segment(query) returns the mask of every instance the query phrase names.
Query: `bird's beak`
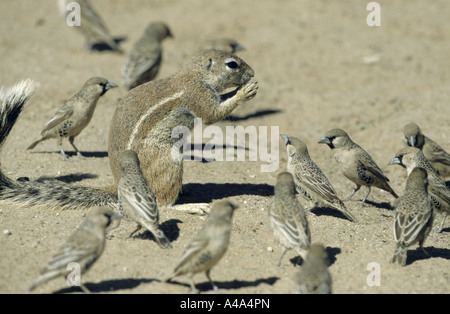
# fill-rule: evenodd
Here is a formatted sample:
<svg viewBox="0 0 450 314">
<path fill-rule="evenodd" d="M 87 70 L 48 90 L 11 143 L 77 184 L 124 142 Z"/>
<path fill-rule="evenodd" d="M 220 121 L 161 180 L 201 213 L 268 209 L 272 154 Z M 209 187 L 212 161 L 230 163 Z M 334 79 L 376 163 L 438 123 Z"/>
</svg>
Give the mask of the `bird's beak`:
<svg viewBox="0 0 450 314">
<path fill-rule="evenodd" d="M 114 83 L 110 81 L 108 81 L 108 82 L 105 86 L 105 90 L 108 90 L 116 87 L 118 86 Z"/>
<path fill-rule="evenodd" d="M 393 165 L 398 164 L 402 166 L 403 166 L 402 162 L 401 161 L 398 157 L 396 157 L 392 158 L 389 162 L 389 165 Z"/>
<path fill-rule="evenodd" d="M 111 221 L 118 220 L 122 219 L 123 217 L 122 215 L 118 213 L 114 213 L 111 217 L 110 219 Z"/>
<path fill-rule="evenodd" d="M 415 147 L 416 141 L 414 136 L 412 136 L 408 139 L 410 140 L 408 141 L 411 147 Z"/>
<path fill-rule="evenodd" d="M 328 144 L 326 145 L 331 145 L 331 141 L 327 137 L 323 136 L 318 142 L 319 143 Z"/>
<path fill-rule="evenodd" d="M 245 50 L 245 47 L 239 44 L 236 44 L 234 47 L 235 52 Z"/>
<path fill-rule="evenodd" d="M 290 143 L 289 138 L 289 136 L 285 134 L 281 134 L 280 136 L 284 139 L 285 144 L 288 145 Z"/>
</svg>

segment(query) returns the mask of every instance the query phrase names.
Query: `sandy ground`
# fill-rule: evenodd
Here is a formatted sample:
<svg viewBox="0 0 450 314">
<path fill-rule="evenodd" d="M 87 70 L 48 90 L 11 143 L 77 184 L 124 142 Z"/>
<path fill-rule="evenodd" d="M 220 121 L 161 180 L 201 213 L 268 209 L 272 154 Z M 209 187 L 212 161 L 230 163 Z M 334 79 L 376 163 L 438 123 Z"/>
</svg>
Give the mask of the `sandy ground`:
<svg viewBox="0 0 450 314">
<path fill-rule="evenodd" d="M 403 194 L 407 172 L 396 166 L 387 164 L 401 146 L 401 131 L 404 124 L 414 121 L 420 125 L 423 131 L 449 151 L 450 93 L 450 38 L 449 27 L 450 3 L 444 0 L 428 2 L 419 0 L 381 1 L 381 26 L 369 27 L 366 22 L 368 1 L 287 1 L 252 0 L 208 1 L 142 0 L 120 1 L 98 0 L 94 3 L 114 36 L 127 38 L 120 44 L 127 52 L 149 22 L 162 19 L 169 24 L 175 37 L 164 42 L 164 59 L 159 77 L 168 76 L 186 62 L 205 40 L 218 37 L 236 38 L 246 49 L 238 54 L 255 69 L 260 88 L 257 97 L 233 111 L 233 118 L 216 124 L 225 130 L 226 126 L 260 126 L 277 127 L 278 132 L 300 137 L 308 145 L 311 156 L 324 171 L 343 199 L 355 186 L 340 174 L 328 147 L 316 143 L 327 130 L 338 127 L 346 130 L 354 140 L 367 150 L 385 172 L 398 194 Z M 125 56 L 106 51 L 89 53 L 84 50 L 84 40 L 80 34 L 67 26 L 59 14 L 55 1 L 0 1 L 0 86 L 10 86 L 27 77 L 39 82 L 40 86 L 4 146 L 1 161 L 3 170 L 14 179 L 25 176 L 33 180 L 43 176 L 58 178 L 71 184 L 99 187 L 113 183 L 107 152 L 109 123 L 119 99 L 127 93 L 121 88 L 113 89 L 100 99 L 92 122 L 75 141 L 88 158 L 76 158 L 66 140 L 63 146 L 72 157 L 70 162 L 62 161 L 54 140 L 46 141 L 32 151 L 25 150 L 62 101 L 72 96 L 90 76 L 102 76 L 120 84 L 120 72 Z M 425 244 L 430 258 L 414 247 L 408 252 L 408 265 L 403 268 L 388 263 L 394 251 L 392 196 L 374 188 L 366 205 L 361 209 L 359 201 L 366 191 L 359 192 L 346 205 L 359 220 L 358 225 L 327 209 L 319 209 L 308 215 L 312 239 L 325 245 L 329 254 L 334 293 L 450 293 L 450 269 L 449 220 L 442 234 L 433 230 Z M 282 250 L 273 239 L 268 222 L 267 211 L 272 198 L 276 175 L 285 169 L 287 159 L 284 145 L 280 140 L 279 165 L 275 172 L 260 172 L 266 161 L 185 162 L 184 184 L 186 188 L 179 202 L 207 202 L 226 198 L 241 206 L 234 216 L 230 248 L 211 274 L 222 292 L 235 294 L 290 293 L 296 253 L 291 252 L 285 257 L 282 268 L 275 267 Z M 123 239 L 120 235 L 135 228 L 133 223 L 124 222 L 113 234 L 102 257 L 82 279 L 91 291 L 102 293 L 188 293 L 188 277 L 179 277 L 171 284 L 160 282 L 177 262 L 186 246 L 204 224 L 206 217 L 160 209 L 162 226 L 172 242 L 173 250 L 161 250 L 146 231 L 131 239 Z M 61 211 L 42 208 L 18 208 L 9 204 L 0 204 L 0 293 L 24 293 L 62 243 L 84 219 L 86 210 Z M 61 277 L 38 288 L 37 293 L 74 292 Z M 200 274 L 195 277 L 202 293 L 213 293 L 205 276 Z M 370 273 L 379 269 L 379 281 Z M 442 217 L 438 215 L 435 220 L 440 224 Z"/>
</svg>

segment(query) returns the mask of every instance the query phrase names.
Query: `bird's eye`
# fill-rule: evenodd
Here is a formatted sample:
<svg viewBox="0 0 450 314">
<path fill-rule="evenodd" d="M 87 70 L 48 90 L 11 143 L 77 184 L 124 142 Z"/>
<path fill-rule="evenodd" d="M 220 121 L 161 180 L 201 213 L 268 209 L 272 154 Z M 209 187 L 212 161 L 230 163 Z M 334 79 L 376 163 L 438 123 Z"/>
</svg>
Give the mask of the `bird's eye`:
<svg viewBox="0 0 450 314">
<path fill-rule="evenodd" d="M 233 61 L 230 61 L 226 62 L 226 64 L 229 68 L 234 69 L 240 68 L 239 67 L 239 66 L 237 62 Z"/>
</svg>

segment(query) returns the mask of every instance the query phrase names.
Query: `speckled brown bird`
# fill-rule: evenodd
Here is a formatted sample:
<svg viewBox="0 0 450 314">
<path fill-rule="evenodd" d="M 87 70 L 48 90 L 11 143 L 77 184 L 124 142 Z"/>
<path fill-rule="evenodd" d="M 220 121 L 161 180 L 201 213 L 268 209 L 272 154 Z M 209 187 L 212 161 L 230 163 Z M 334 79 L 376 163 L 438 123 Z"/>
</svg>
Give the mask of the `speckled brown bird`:
<svg viewBox="0 0 450 314">
<path fill-rule="evenodd" d="M 47 265 L 42 271 L 40 277 L 33 283 L 29 289 L 30 292 L 40 285 L 50 280 L 61 276 L 66 277 L 74 270 L 67 266 L 71 263 L 77 263 L 80 271 L 79 276 L 87 272 L 103 253 L 105 246 L 105 235 L 106 229 L 113 221 L 123 217 L 107 208 L 101 207 L 93 207 L 88 213 L 86 218 L 82 224 L 68 239 L 60 248 Z M 89 290 L 80 282 L 80 286 L 85 293 L 89 293 Z"/>
<path fill-rule="evenodd" d="M 125 89 L 129 90 L 154 79 L 157 75 L 162 61 L 162 41 L 167 38 L 172 36 L 171 32 L 167 24 L 163 22 L 153 22 L 147 26 L 144 33 L 129 52 L 126 60 L 122 68 L 122 85 Z"/>
<path fill-rule="evenodd" d="M 308 221 L 304 209 L 297 199 L 295 193 L 295 185 L 293 177 L 289 172 L 282 172 L 277 177 L 277 181 L 275 187 L 275 193 L 271 204 L 269 208 L 269 221 L 275 240 L 283 247 L 283 251 L 278 262 L 277 266 L 280 266 L 282 259 L 288 250 L 294 249 L 304 261 L 311 242 L 311 238 Z"/>
<path fill-rule="evenodd" d="M 444 216 L 440 227 L 438 231 L 442 231 L 447 216 L 450 212 L 450 190 L 429 162 L 420 149 L 413 147 L 405 147 L 396 153 L 395 157 L 388 163 L 392 165 L 398 164 L 407 169 L 408 176 L 414 168 L 419 167 L 425 169 L 428 175 L 428 191 L 434 206 L 436 210 Z"/>
<path fill-rule="evenodd" d="M 186 249 L 171 275 L 167 277 L 164 281 L 168 281 L 177 276 L 188 274 L 190 278 L 191 293 L 198 293 L 193 279 L 193 275 L 200 272 L 205 272 L 206 276 L 211 284 L 214 290 L 219 290 L 212 280 L 210 274 L 211 269 L 217 264 L 224 255 L 228 247 L 231 233 L 233 212 L 238 207 L 229 201 L 218 201 L 212 204 L 210 214 L 207 221 L 202 229 L 192 241 Z"/>
<path fill-rule="evenodd" d="M 412 147 L 416 147 L 422 150 L 425 156 L 441 177 L 445 178 L 450 176 L 450 154 L 448 153 L 434 141 L 422 133 L 422 132 L 418 125 L 414 123 L 410 123 L 405 125 L 403 129 L 404 140 L 407 145 Z"/>
<path fill-rule="evenodd" d="M 139 160 L 137 154 L 131 150 L 125 150 L 120 157 L 120 178 L 118 186 L 119 209 L 121 214 L 137 223 L 138 225 L 137 229 L 130 233 L 130 237 L 136 232 L 140 230 L 142 226 L 152 233 L 161 248 L 166 249 L 172 247 L 169 240 L 159 226 L 159 213 L 155 195 L 147 181 L 142 174 L 141 168 L 139 166 Z"/>
<path fill-rule="evenodd" d="M 62 148 L 62 139 L 68 137 L 70 143 L 77 153 L 78 157 L 82 155 L 74 144 L 74 140 L 89 123 L 94 113 L 99 98 L 105 94 L 108 90 L 118 86 L 104 78 L 98 77 L 93 77 L 86 81 L 82 88 L 72 97 L 64 103 L 47 123 L 41 133 L 41 137 L 31 144 L 27 149 L 33 149 L 36 145 L 45 140 L 52 138 L 56 138 L 59 149 L 65 160 L 68 160 L 67 156 Z"/>
<path fill-rule="evenodd" d="M 293 293 L 302 294 L 332 294 L 332 278 L 328 268 L 329 261 L 327 252 L 323 245 L 314 243 L 311 246 L 308 252 L 306 259 L 294 276 L 294 280 Z"/>
<path fill-rule="evenodd" d="M 319 206 L 323 205 L 337 210 L 346 216 L 350 221 L 357 222 L 357 220 L 348 210 L 345 205 L 340 199 L 331 183 L 316 163 L 310 157 L 306 144 L 298 138 L 282 134 L 281 136 L 284 140 L 286 145 L 288 157 L 287 170 L 293 176 L 297 192 L 300 194 L 306 199 L 313 203 L 313 208 Z"/>
<path fill-rule="evenodd" d="M 79 0 L 75 1 L 69 0 L 59 0 L 58 3 L 59 9 L 64 18 L 67 20 L 69 14 L 73 14 L 75 9 L 71 6 L 67 6 L 70 4 L 75 3 L 79 5 L 80 12 L 80 25 L 70 26 L 83 34 L 86 40 L 85 47 L 86 51 L 92 51 L 96 44 L 104 44 L 110 49 L 117 52 L 122 52 L 114 38 L 110 34 L 110 33 L 101 17 L 88 0 Z"/>
<path fill-rule="evenodd" d="M 428 255 L 423 246 L 424 242 L 431 230 L 433 219 L 433 205 L 431 200 L 428 195 L 427 187 L 428 187 L 427 171 L 423 168 L 415 167 L 411 172 L 408 177 L 404 194 L 400 197 L 395 211 L 394 226 L 394 237 L 396 244 L 396 249 L 394 255 L 391 260 L 392 263 L 397 263 L 402 266 L 406 266 L 407 256 L 407 248 L 418 242 L 421 249 Z"/>
<path fill-rule="evenodd" d="M 343 175 L 356 184 L 356 189 L 345 199 L 348 200 L 363 186 L 368 186 L 368 191 L 363 199 L 361 204 L 364 204 L 371 191 L 371 187 L 376 187 L 388 192 L 397 199 L 399 197 L 388 184 L 389 180 L 368 153 L 352 140 L 344 130 L 340 129 L 333 129 L 326 132 L 324 136 L 319 140 L 319 143 L 327 144 L 332 150 L 334 156 Z"/>
</svg>

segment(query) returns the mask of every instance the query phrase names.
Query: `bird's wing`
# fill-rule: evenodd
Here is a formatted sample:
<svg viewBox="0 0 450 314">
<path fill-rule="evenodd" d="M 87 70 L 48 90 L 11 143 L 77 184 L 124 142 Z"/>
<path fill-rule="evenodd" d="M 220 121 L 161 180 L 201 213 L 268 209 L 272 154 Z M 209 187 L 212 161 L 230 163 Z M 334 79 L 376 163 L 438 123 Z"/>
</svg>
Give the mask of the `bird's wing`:
<svg viewBox="0 0 450 314">
<path fill-rule="evenodd" d="M 295 166 L 295 179 L 305 185 L 306 187 L 320 195 L 324 199 L 330 201 L 337 199 L 338 197 L 333 187 L 327 178 L 316 164 L 311 164 L 307 167 L 303 167 L 300 165 Z"/>
<path fill-rule="evenodd" d="M 436 151 L 432 153 L 433 157 L 433 161 L 438 162 L 440 162 L 446 165 L 449 165 L 450 167 L 450 154 L 443 150 L 439 150 L 441 151 Z"/>
<path fill-rule="evenodd" d="M 369 154 L 365 152 L 363 155 L 363 160 L 362 162 L 364 166 L 364 168 L 376 176 L 385 180 L 389 183 L 389 179 L 385 176 L 383 172 L 378 166 Z"/>
<path fill-rule="evenodd" d="M 120 195 L 124 199 L 135 209 L 137 213 L 147 221 L 154 222 L 158 222 L 159 219 L 157 206 L 156 199 L 147 182 L 141 179 L 140 182 L 130 182 L 130 184 L 119 184 Z M 142 188 L 134 188 L 137 186 Z"/>
<path fill-rule="evenodd" d="M 98 29 L 103 32 L 107 32 L 107 29 L 105 23 L 97 12 L 88 1 L 82 1 L 80 2 L 81 18 L 82 19 L 81 23 L 88 23 L 91 25 L 95 25 L 97 30 Z"/>
<path fill-rule="evenodd" d="M 73 115 L 73 108 L 66 103 L 58 109 L 58 110 L 53 116 L 47 123 L 44 128 L 41 132 L 41 134 L 44 132 L 49 130 L 53 128 L 57 125 L 61 123 L 69 118 Z"/>
<path fill-rule="evenodd" d="M 435 195 L 440 198 L 444 201 L 448 203 L 450 206 L 450 189 L 446 186 L 445 182 L 438 177 L 436 177 L 434 181 L 433 179 L 433 184 L 429 184 L 428 188 L 430 193 Z"/>
<path fill-rule="evenodd" d="M 175 272 L 181 267 L 189 261 L 196 255 L 203 251 L 204 248 L 208 246 L 209 241 L 209 237 L 205 236 L 203 236 L 202 232 L 195 238 L 194 238 L 184 252 L 178 263 L 175 268 Z"/>
<path fill-rule="evenodd" d="M 93 240 L 97 238 L 88 239 L 91 241 L 73 241 L 72 238 L 66 242 L 52 258 L 43 272 L 46 272 L 59 269 L 66 268 L 68 264 L 74 262 L 81 263 L 88 259 L 87 264 L 92 264 L 98 257 L 101 246 L 100 242 Z M 76 237 L 80 240 L 82 238 Z"/>
<path fill-rule="evenodd" d="M 148 71 L 153 67 L 159 65 L 161 58 L 161 51 L 159 45 L 156 41 L 153 45 L 150 43 L 144 46 L 138 47 L 136 52 L 130 54 L 125 63 L 122 70 L 122 76 L 128 78 L 136 78 Z"/>
<path fill-rule="evenodd" d="M 274 225 L 285 237 L 293 245 L 297 245 L 305 242 L 305 232 L 300 232 L 304 227 L 300 220 L 295 215 L 281 214 L 276 213 L 278 212 L 271 211 L 270 214 L 271 221 Z"/>
<path fill-rule="evenodd" d="M 410 245 L 414 242 L 418 235 L 429 221 L 432 215 L 432 210 L 428 211 L 427 214 L 418 214 L 411 210 L 411 206 L 423 207 L 430 206 L 428 197 L 419 203 L 412 204 L 403 202 L 399 204 L 399 210 L 396 211 L 394 225 L 394 237 L 397 242 L 403 242 L 406 246 Z"/>
</svg>

